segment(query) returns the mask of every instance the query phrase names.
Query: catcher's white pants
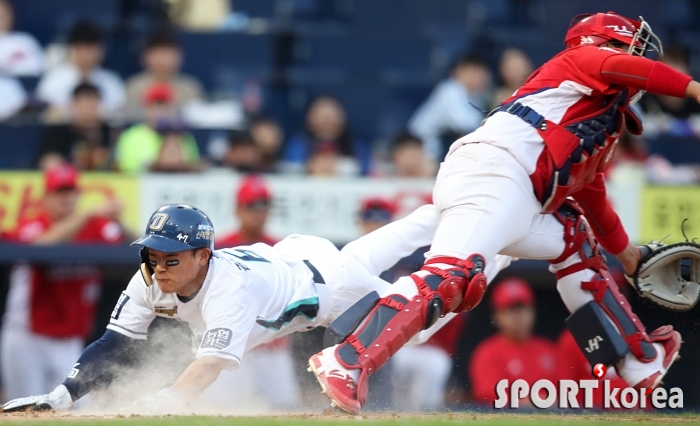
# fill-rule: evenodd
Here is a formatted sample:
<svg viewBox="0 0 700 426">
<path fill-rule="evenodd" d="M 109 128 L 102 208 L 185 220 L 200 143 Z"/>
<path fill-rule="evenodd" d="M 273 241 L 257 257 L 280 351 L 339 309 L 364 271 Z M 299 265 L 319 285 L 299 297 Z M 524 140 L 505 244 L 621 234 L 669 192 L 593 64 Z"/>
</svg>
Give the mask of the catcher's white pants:
<svg viewBox="0 0 700 426">
<path fill-rule="evenodd" d="M 390 365 L 392 375 L 393 389 L 392 400 L 394 409 L 404 411 L 435 411 L 443 408 L 445 391 L 452 367 L 452 358 L 441 348 L 430 345 L 419 345 L 417 346 L 406 346 L 400 349 L 393 357 Z"/>
<path fill-rule="evenodd" d="M 2 375 L 2 384 L 6 400 L 35 395 L 45 394 L 50 392 L 65 379 L 84 348 L 84 341 L 80 338 L 67 338 L 63 339 L 46 337 L 31 332 L 18 327 L 9 327 L 5 326 L 2 330 L 0 340 L 0 371 Z"/>
<path fill-rule="evenodd" d="M 509 151 L 485 143 L 471 143 L 460 147 L 441 164 L 433 193 L 433 201 L 440 215 L 440 221 L 431 248 L 426 257 L 448 256 L 464 259 L 473 254 L 481 254 L 488 264 L 498 254 L 519 258 L 548 260 L 558 258 L 564 250 L 563 226 L 552 214 L 540 214 L 541 206 L 534 195 L 532 185 L 527 172 Z M 557 289 L 568 309 L 572 312 L 593 299 L 591 293 L 581 289 L 581 282 L 590 280 L 594 273 L 590 270 L 584 270 L 566 277 L 558 282 Z M 621 364 L 620 375 L 633 385 L 659 368 L 656 362 L 643 364 L 629 353 Z M 417 294 L 416 286 L 409 277 L 402 277 L 384 295 L 399 293 L 409 298 Z M 560 264 L 550 266 L 552 272 L 580 261 L 576 253 Z"/>
</svg>

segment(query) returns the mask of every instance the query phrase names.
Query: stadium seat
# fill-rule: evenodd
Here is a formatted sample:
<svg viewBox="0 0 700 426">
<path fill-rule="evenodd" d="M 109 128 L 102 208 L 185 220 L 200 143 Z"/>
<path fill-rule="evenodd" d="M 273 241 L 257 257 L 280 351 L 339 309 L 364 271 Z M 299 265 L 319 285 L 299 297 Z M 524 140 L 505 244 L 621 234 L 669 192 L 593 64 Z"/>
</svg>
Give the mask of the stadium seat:
<svg viewBox="0 0 700 426">
<path fill-rule="evenodd" d="M 39 139 L 44 127 L 40 125 L 28 125 L 22 126 L 0 125 L 0 159 L 0 169 L 34 169 Z"/>
<path fill-rule="evenodd" d="M 105 28 L 110 28 L 118 21 L 120 0 L 64 0 L 56 1 L 34 0 L 21 0 L 12 2 L 15 9 L 16 22 L 15 29 L 30 33 L 36 37 L 42 45 L 54 41 L 56 37 L 61 35 L 76 21 L 80 19 L 88 19 Z"/>
<path fill-rule="evenodd" d="M 186 60 L 183 67 L 183 72 L 197 76 L 209 91 L 216 89 L 229 89 L 230 85 L 249 77 L 267 78 L 271 75 L 274 57 L 273 38 L 268 35 L 253 35 L 237 33 L 203 33 L 181 32 L 179 38 L 183 48 Z"/>
</svg>

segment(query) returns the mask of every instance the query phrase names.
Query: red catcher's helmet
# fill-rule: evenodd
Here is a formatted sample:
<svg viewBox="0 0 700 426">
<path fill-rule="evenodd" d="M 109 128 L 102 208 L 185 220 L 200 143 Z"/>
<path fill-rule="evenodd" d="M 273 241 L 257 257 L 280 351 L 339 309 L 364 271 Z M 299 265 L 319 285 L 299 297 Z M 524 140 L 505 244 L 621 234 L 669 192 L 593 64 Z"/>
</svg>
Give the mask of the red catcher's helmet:
<svg viewBox="0 0 700 426">
<path fill-rule="evenodd" d="M 656 51 L 661 59 L 663 55 L 662 44 L 649 25 L 641 16 L 639 22 L 615 13 L 611 11 L 606 13 L 584 14 L 574 17 L 565 37 L 565 44 L 567 48 L 585 45 L 592 45 L 597 46 L 607 42 L 620 42 L 630 46 L 627 53 L 644 57 L 648 51 Z"/>
</svg>

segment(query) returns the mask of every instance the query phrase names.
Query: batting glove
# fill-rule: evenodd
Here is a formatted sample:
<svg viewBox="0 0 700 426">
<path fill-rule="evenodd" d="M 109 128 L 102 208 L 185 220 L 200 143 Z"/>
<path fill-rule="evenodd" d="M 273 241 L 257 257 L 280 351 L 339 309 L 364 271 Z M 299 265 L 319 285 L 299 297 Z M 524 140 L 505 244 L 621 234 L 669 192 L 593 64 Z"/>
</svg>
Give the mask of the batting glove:
<svg viewBox="0 0 700 426">
<path fill-rule="evenodd" d="M 29 411 L 66 410 L 74 408 L 72 398 L 67 388 L 63 385 L 58 385 L 51 393 L 47 394 L 14 399 L 8 402 L 3 405 L 3 412 Z"/>
</svg>

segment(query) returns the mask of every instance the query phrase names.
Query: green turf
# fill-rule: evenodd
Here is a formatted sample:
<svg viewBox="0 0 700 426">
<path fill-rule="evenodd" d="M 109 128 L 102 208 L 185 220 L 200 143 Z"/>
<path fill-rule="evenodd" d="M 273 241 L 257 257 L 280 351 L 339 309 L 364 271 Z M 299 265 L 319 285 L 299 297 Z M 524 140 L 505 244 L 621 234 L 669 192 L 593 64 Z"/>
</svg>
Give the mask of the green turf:
<svg viewBox="0 0 700 426">
<path fill-rule="evenodd" d="M 110 418 L 82 417 L 8 417 L 0 416 L 0 424 L 15 420 L 20 424 L 27 424 L 67 426 L 115 425 L 130 426 L 310 426 L 405 426 L 447 426 L 451 425 L 486 426 L 539 425 L 556 425 L 567 424 L 573 426 L 602 425 L 665 425 L 678 423 L 687 424 L 700 424 L 700 416 L 687 414 L 671 416 L 652 414 L 619 414 L 572 415 L 562 416 L 558 415 L 496 414 L 490 415 L 461 413 L 457 414 L 440 414 L 415 417 L 407 416 L 381 416 L 371 415 L 359 417 L 329 416 L 230 417 L 186 416 Z"/>
</svg>

